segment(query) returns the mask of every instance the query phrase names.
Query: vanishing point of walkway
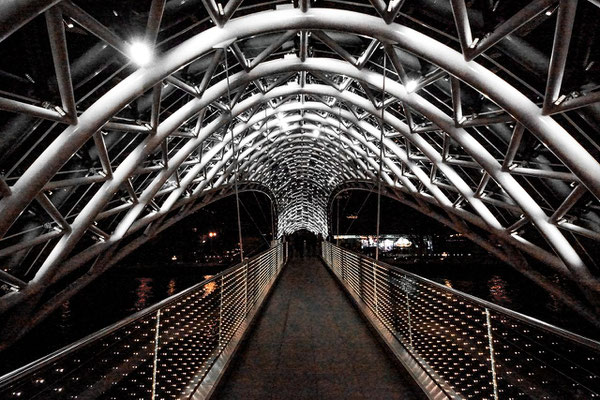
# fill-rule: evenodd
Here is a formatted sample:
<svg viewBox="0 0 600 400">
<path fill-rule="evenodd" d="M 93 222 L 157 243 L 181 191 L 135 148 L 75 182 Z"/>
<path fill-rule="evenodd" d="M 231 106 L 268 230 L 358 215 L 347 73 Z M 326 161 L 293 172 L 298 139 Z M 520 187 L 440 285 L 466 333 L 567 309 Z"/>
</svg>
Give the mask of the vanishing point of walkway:
<svg viewBox="0 0 600 400">
<path fill-rule="evenodd" d="M 282 274 L 255 327 L 233 361 L 231 368 L 215 398 L 220 399 L 312 399 L 419 399 L 423 397 L 406 372 L 392 360 L 375 338 L 361 317 L 318 258 L 291 259 Z"/>
</svg>

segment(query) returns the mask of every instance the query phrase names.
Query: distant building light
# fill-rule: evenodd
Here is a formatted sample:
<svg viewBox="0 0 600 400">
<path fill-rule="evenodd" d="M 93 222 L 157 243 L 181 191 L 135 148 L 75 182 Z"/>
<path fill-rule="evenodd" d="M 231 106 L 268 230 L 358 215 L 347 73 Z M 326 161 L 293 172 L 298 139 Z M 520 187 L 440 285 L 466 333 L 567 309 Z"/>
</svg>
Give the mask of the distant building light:
<svg viewBox="0 0 600 400">
<path fill-rule="evenodd" d="M 176 261 L 177 260 L 177 256 L 175 255 L 174 254 L 171 258 L 171 260 Z"/>
</svg>

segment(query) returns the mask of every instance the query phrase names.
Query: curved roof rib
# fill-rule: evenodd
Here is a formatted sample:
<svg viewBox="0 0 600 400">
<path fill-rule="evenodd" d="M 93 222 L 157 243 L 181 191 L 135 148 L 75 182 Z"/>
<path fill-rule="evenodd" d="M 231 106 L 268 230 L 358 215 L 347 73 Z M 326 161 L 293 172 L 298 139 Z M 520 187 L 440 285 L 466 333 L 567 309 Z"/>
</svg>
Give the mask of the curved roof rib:
<svg viewBox="0 0 600 400">
<path fill-rule="evenodd" d="M 594 138 L 600 123 L 596 40 L 585 40 L 585 31 L 600 14 L 596 1 L 534 1 L 524 7 L 507 1 L 493 10 L 465 6 L 465 0 L 411 2 L 374 0 L 363 6 L 344 1 L 298 2 L 235 0 L 225 2 L 152 0 L 123 6 L 125 2 L 54 1 L 32 0 L 0 6 L 0 50 L 10 54 L 34 34 L 50 43 L 21 57 L 12 54 L 0 68 L 6 88 L 0 94 L 0 123 L 4 124 L 0 186 L 1 311 L 12 321 L 3 334 L 17 337 L 28 328 L 9 316 L 26 313 L 34 321 L 40 320 L 59 304 L 149 238 L 208 203 L 231 193 L 236 182 L 242 190 L 259 190 L 271 195 L 278 213 L 278 236 L 304 229 L 328 235 L 327 208 L 335 192 L 351 189 L 373 190 L 381 178 L 383 192 L 453 228 L 517 268 L 588 317 L 598 310 L 599 275 L 597 242 L 600 238 L 600 142 Z M 155 50 L 153 61 L 141 68 L 131 61 L 127 43 L 137 35 Z M 580 289 L 585 301 L 567 295 L 545 276 L 558 272 Z M 536 49 L 530 42 L 555 34 L 544 50 Z M 544 270 L 531 269 L 531 260 L 542 262 Z"/>
</svg>

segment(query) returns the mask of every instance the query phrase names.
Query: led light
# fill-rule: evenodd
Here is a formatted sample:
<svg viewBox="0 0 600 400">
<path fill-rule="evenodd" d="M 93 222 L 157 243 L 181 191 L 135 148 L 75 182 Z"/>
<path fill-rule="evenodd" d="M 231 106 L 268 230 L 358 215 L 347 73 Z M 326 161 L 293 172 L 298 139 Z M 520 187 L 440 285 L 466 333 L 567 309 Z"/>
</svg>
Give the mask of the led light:
<svg viewBox="0 0 600 400">
<path fill-rule="evenodd" d="M 139 41 L 133 41 L 129 46 L 128 51 L 130 59 L 136 64 L 141 67 L 147 66 L 152 61 L 153 57 L 153 52 L 149 45 L 143 42 Z"/>
<path fill-rule="evenodd" d="M 416 80 L 408 80 L 405 84 L 404 86 L 406 91 L 409 93 L 413 92 L 417 87 L 418 85 L 418 81 Z"/>
</svg>

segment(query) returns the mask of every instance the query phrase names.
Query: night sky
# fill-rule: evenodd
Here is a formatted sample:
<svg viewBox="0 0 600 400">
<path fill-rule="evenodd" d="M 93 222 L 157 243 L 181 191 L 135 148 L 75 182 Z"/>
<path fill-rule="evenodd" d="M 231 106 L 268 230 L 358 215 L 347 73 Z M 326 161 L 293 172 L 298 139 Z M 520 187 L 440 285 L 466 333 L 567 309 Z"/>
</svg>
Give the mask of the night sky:
<svg viewBox="0 0 600 400">
<path fill-rule="evenodd" d="M 380 234 L 413 233 L 418 234 L 449 233 L 451 230 L 433 219 L 393 199 L 381 196 L 381 219 Z M 340 234 L 376 234 L 377 209 L 377 192 L 352 191 L 341 194 L 339 202 L 340 210 Z M 331 234 L 336 234 L 337 205 L 339 201 L 335 200 L 333 206 L 332 220 L 333 225 Z M 355 220 L 347 218 L 353 215 L 358 216 Z"/>
</svg>

